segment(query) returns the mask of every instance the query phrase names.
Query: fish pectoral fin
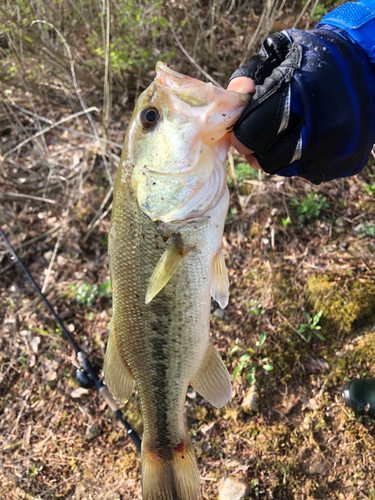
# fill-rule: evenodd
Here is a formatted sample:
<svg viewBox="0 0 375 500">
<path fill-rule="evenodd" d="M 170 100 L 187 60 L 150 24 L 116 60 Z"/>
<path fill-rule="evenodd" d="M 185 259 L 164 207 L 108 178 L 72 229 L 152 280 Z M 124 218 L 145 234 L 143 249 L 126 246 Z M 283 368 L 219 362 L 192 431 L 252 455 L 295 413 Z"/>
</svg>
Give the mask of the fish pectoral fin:
<svg viewBox="0 0 375 500">
<path fill-rule="evenodd" d="M 172 277 L 182 262 L 183 258 L 191 251 L 193 247 L 184 247 L 182 241 L 181 235 L 177 234 L 173 238 L 171 243 L 162 256 L 156 266 L 151 276 L 146 294 L 145 303 L 148 304 L 165 286 Z"/>
<path fill-rule="evenodd" d="M 230 376 L 227 369 L 224 364 L 220 355 L 213 345 L 209 345 L 205 358 L 198 373 L 191 383 L 190 385 L 202 396 L 216 408 L 221 408 L 229 401 L 232 395 Z"/>
<path fill-rule="evenodd" d="M 119 400 L 124 403 L 129 399 L 132 393 L 134 385 L 133 377 L 122 361 L 116 345 L 113 332 L 111 332 L 109 338 L 105 356 L 104 369 L 105 380 L 108 387 L 113 396 L 114 396 Z"/>
<path fill-rule="evenodd" d="M 229 282 L 224 258 L 221 248 L 215 256 L 213 260 L 213 268 L 211 286 L 211 296 L 217 301 L 221 308 L 225 308 L 227 306 L 229 299 Z"/>
</svg>

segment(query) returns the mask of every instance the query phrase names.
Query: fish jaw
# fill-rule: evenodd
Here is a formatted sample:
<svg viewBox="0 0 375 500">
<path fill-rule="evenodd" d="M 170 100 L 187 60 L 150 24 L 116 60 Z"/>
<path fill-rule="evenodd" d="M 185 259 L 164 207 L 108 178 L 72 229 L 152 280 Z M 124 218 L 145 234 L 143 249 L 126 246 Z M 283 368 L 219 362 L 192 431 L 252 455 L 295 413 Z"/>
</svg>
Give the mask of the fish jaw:
<svg viewBox="0 0 375 500">
<path fill-rule="evenodd" d="M 228 131 L 238 118 L 249 100 L 247 96 L 217 88 L 210 83 L 204 83 L 171 70 L 162 63 L 157 63 L 157 77 L 140 97 L 132 117 L 126 140 L 126 145 L 132 165 L 132 185 L 140 207 L 151 220 L 166 222 L 198 216 L 211 209 L 220 198 L 226 184 L 226 153 L 229 146 Z M 158 117 L 154 124 L 147 129 L 141 125 L 142 111 L 153 108 L 157 111 Z M 211 195 L 213 191 L 219 194 L 213 202 Z M 216 161 L 219 155 L 222 162 Z"/>
</svg>

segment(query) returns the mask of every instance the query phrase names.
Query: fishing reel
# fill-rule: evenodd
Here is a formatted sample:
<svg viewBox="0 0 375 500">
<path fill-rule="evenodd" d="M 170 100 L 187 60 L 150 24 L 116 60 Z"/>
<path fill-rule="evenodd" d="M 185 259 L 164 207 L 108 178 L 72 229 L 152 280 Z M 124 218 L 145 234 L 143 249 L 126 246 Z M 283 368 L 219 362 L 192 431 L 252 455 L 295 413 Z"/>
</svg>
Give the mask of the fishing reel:
<svg viewBox="0 0 375 500">
<path fill-rule="evenodd" d="M 365 410 L 368 415 L 375 415 L 375 379 L 360 380 L 358 379 L 349 382 L 345 384 L 341 391 L 341 394 L 345 404 L 349 407 L 355 410 Z"/>
<path fill-rule="evenodd" d="M 89 376 L 83 369 L 77 368 L 76 373 L 76 379 L 80 387 L 87 389 L 88 389 L 94 386 L 94 382 L 93 381 Z"/>
<path fill-rule="evenodd" d="M 76 370 L 76 379 L 80 387 L 88 389 L 96 385 L 95 379 L 97 382 L 98 378 L 99 370 L 96 366 L 91 364 L 84 356 L 80 351 L 78 354 L 78 358 L 82 366 Z"/>
</svg>

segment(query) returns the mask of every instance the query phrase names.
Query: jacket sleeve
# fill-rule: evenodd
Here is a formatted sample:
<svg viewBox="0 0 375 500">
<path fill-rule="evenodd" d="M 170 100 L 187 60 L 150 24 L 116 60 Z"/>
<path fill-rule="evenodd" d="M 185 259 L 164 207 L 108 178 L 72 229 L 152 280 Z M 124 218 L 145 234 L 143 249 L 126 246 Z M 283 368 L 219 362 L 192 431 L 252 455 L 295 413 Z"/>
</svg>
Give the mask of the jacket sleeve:
<svg viewBox="0 0 375 500">
<path fill-rule="evenodd" d="M 344 30 L 353 41 L 360 45 L 367 55 L 372 63 L 375 64 L 375 0 L 360 0 L 357 2 L 350 2 L 343 4 L 324 16 L 317 27 L 327 24 Z"/>
</svg>

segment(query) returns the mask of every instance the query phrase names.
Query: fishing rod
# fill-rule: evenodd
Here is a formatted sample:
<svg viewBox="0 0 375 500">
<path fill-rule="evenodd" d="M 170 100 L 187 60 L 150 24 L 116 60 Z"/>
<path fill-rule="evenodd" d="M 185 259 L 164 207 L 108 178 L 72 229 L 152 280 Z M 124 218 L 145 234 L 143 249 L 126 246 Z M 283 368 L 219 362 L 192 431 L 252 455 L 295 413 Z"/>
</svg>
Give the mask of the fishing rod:
<svg viewBox="0 0 375 500">
<path fill-rule="evenodd" d="M 18 255 L 13 247 L 8 240 L 0 227 L 0 234 L 8 248 L 42 300 L 54 318 L 57 324 L 73 348 L 82 367 L 76 370 L 76 378 L 79 385 L 84 388 L 95 387 L 99 394 L 106 402 L 110 408 L 116 415 L 124 426 L 128 434 L 139 453 L 141 452 L 141 441 L 138 435 L 124 418 L 113 397 L 109 391 L 107 386 L 97 377 L 94 367 L 89 360 L 79 348 L 57 315 L 55 311 L 33 278 L 25 265 Z"/>
</svg>

